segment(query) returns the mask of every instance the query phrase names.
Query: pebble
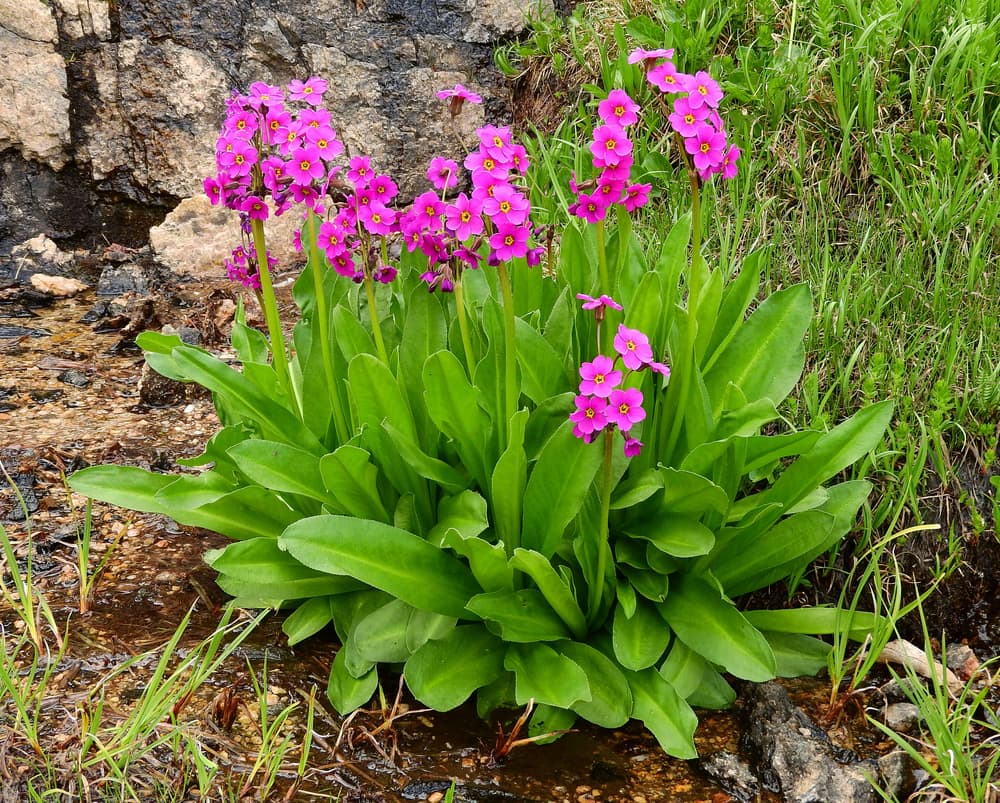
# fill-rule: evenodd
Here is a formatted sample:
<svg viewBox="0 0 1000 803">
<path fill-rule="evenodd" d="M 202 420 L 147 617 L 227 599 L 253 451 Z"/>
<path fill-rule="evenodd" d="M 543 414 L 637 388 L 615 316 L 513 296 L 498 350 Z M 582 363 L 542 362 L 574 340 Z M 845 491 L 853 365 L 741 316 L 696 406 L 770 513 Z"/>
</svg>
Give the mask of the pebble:
<svg viewBox="0 0 1000 803">
<path fill-rule="evenodd" d="M 909 733 L 918 727 L 923 718 L 917 705 L 907 702 L 897 702 L 886 706 L 882 713 L 886 726 L 899 733 Z"/>
<path fill-rule="evenodd" d="M 436 791 L 427 796 L 426 800 L 430 803 L 438 803 L 444 798 L 444 794 L 440 791 Z"/>
</svg>

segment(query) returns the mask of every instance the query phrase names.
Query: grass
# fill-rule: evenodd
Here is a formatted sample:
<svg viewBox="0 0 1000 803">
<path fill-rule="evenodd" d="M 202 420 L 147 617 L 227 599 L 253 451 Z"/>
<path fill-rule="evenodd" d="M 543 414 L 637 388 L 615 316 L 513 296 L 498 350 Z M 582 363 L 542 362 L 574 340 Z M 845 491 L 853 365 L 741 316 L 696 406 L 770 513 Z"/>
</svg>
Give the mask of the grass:
<svg viewBox="0 0 1000 803">
<path fill-rule="evenodd" d="M 943 547 L 951 529 L 968 537 L 993 536 L 995 503 L 980 511 L 962 491 L 958 465 L 990 473 L 1000 430 L 1000 271 L 1000 192 L 995 179 L 1000 162 L 1000 3 L 995 0 L 818 1 L 777 5 L 769 0 L 689 0 L 683 4 L 604 0 L 580 5 L 569 21 L 544 20 L 534 36 L 501 50 L 497 62 L 528 91 L 552 84 L 568 119 L 556 129 L 554 143 L 535 147 L 536 179 L 554 200 L 549 213 L 557 218 L 577 143 L 589 138 L 592 90 L 635 82 L 618 56 L 634 45 L 676 48 L 678 68 L 690 71 L 709 66 L 728 94 L 723 107 L 731 139 L 743 147 L 740 177 L 704 192 L 708 254 L 728 273 L 749 253 L 763 248 L 759 263 L 768 291 L 803 279 L 813 287 L 816 315 L 808 335 L 808 370 L 786 413 L 798 425 L 828 427 L 870 400 L 894 398 L 898 409 L 885 449 L 865 467 L 880 479 L 867 524 L 884 533 L 927 520 L 923 498 L 934 492 L 951 496 L 953 517 L 943 523 Z M 635 227 L 653 241 L 689 204 L 685 182 L 667 165 L 646 161 L 662 194 Z"/>
<path fill-rule="evenodd" d="M 280 776 L 302 778 L 310 750 L 315 690 L 300 702 L 291 702 L 270 714 L 266 665 L 259 676 L 251 666 L 251 703 L 231 699 L 228 723 L 215 696 L 216 729 L 207 729 L 196 712 L 213 706 L 205 700 L 223 665 L 234 660 L 238 650 L 268 612 L 241 619 L 234 608 L 226 608 L 214 633 L 192 645 L 188 633 L 190 610 L 163 646 L 116 662 L 103 676 L 81 690 L 71 684 L 78 663 L 71 656 L 71 630 L 61 633 L 46 598 L 34 585 L 30 569 L 20 570 L 8 532 L 0 525 L 0 554 L 11 588 L 2 583 L 6 620 L 0 627 L 0 775 L 5 791 L 29 801 L 73 800 L 97 803 L 189 800 L 192 793 L 207 801 L 271 800 Z M 244 749 L 246 766 L 235 772 L 237 743 L 227 736 L 239 709 L 246 711 L 256 747 Z M 304 703 L 306 719 L 304 736 L 296 736 L 290 718 Z M 294 794 L 294 785 L 284 784 L 281 794 Z M 88 574 L 83 572 L 80 585 L 87 585 Z"/>
</svg>

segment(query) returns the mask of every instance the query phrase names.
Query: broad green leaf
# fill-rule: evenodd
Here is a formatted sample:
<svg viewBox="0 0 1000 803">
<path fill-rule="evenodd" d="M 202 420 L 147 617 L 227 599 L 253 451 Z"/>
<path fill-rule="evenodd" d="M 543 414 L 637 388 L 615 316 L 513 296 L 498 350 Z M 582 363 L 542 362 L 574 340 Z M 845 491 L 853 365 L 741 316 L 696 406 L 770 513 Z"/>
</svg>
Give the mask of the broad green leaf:
<svg viewBox="0 0 1000 803">
<path fill-rule="evenodd" d="M 591 700 L 574 703 L 572 710 L 589 721 L 604 727 L 613 728 L 622 726 L 630 719 L 632 710 L 632 696 L 627 680 L 615 663 L 598 650 L 586 644 L 572 641 L 564 641 L 553 644 L 554 648 L 582 668 L 588 680 L 591 696 Z"/>
<path fill-rule="evenodd" d="M 353 445 L 343 445 L 333 452 L 321 457 L 319 465 L 320 474 L 324 484 L 339 510 L 356 517 L 388 523 L 389 516 L 378 493 L 378 470 L 370 461 L 370 454 L 366 451 Z"/>
<path fill-rule="evenodd" d="M 670 311 L 679 300 L 677 296 L 680 283 L 680 277 L 687 264 L 688 245 L 690 241 L 692 220 L 691 213 L 687 212 L 676 221 L 663 244 L 655 266 L 655 271 L 659 276 L 664 293 L 659 299 L 666 314 Z"/>
<path fill-rule="evenodd" d="M 447 326 L 440 294 L 428 293 L 425 286 L 418 282 L 407 296 L 403 332 L 398 354 L 398 375 L 423 439 L 415 443 L 436 454 L 430 448 L 436 438 L 436 433 L 430 425 L 430 420 L 423 402 L 423 387 L 422 372 L 425 361 L 432 354 L 447 347 Z"/>
<path fill-rule="evenodd" d="M 644 501 L 663 488 L 663 477 L 659 470 L 649 469 L 621 483 L 614 489 L 609 508 L 613 510 L 630 508 Z"/>
<path fill-rule="evenodd" d="M 342 716 L 346 716 L 369 701 L 375 693 L 378 683 L 377 670 L 373 666 L 360 678 L 355 678 L 346 670 L 345 657 L 346 648 L 342 648 L 337 654 L 332 664 L 327 687 L 327 696 L 335 710 Z"/>
<path fill-rule="evenodd" d="M 711 561 L 712 572 L 730 595 L 735 596 L 769 585 L 787 574 L 786 565 L 807 560 L 827 543 L 835 522 L 834 517 L 819 510 L 796 514 L 783 519 L 767 531 L 751 540 L 737 540 L 730 542 L 722 553 Z"/>
<path fill-rule="evenodd" d="M 660 675 L 672 685 L 680 695 L 692 705 L 704 708 L 715 709 L 727 708 L 735 701 L 736 693 L 719 673 L 700 655 L 689 648 L 676 638 L 671 646 L 666 659 L 659 669 Z"/>
<path fill-rule="evenodd" d="M 168 486 L 160 490 L 158 494 L 165 508 L 164 512 L 180 524 L 208 529 L 239 540 L 260 537 L 276 538 L 288 525 L 300 518 L 301 514 L 291 510 L 283 500 L 269 490 L 256 486 L 246 486 L 222 495 L 212 501 L 204 502 L 193 508 L 187 508 L 183 499 L 191 488 L 184 481 L 186 477 L 179 477 Z M 202 488 L 194 488 L 194 492 L 200 493 Z"/>
<path fill-rule="evenodd" d="M 807 285 L 799 284 L 772 293 L 739 328 L 705 375 L 705 385 L 712 402 L 712 410 L 716 417 L 721 413 L 727 386 L 732 383 L 742 390 L 748 403 L 767 397 L 776 404 L 783 400 L 794 387 L 800 376 L 804 365 L 804 349 L 803 338 L 812 318 L 811 294 Z"/>
<path fill-rule="evenodd" d="M 503 674 L 504 644 L 480 624 L 458 626 L 440 639 L 428 641 L 413 653 L 406 662 L 404 671 L 407 687 L 420 702 L 438 711 L 449 711 L 466 701 L 473 692 L 494 682 Z"/>
<path fill-rule="evenodd" d="M 507 543 L 517 543 L 520 538 L 523 496 L 527 477 L 527 458 L 524 448 L 525 430 L 529 415 L 527 410 L 522 409 L 516 412 L 509 421 L 507 447 L 496 462 L 491 478 L 491 488 L 494 528 L 500 541 Z"/>
<path fill-rule="evenodd" d="M 577 721 L 577 714 L 572 710 L 557 707 L 546 704 L 540 704 L 535 706 L 528 723 L 528 736 L 536 739 L 533 744 L 542 745 L 549 744 L 557 740 L 565 731 L 569 731 Z"/>
<path fill-rule="evenodd" d="M 612 642 L 615 656 L 622 667 L 630 670 L 637 671 L 651 667 L 660 660 L 670 640 L 670 629 L 650 602 L 639 599 L 632 618 L 627 617 L 622 605 L 615 608 L 612 630 Z"/>
<path fill-rule="evenodd" d="M 374 341 L 371 335 L 360 322 L 352 309 L 344 305 L 338 305 L 331 311 L 332 329 L 336 334 L 334 339 L 338 349 L 343 356 L 344 363 L 349 365 L 357 356 L 363 354 L 374 355 L 376 351 Z"/>
<path fill-rule="evenodd" d="M 308 566 L 323 571 L 351 576 L 421 609 L 465 619 L 470 618 L 465 604 L 481 590 L 466 565 L 451 555 L 416 535 L 380 522 L 343 516 L 317 516 L 298 521 L 286 529 L 279 540 L 281 547 Z"/>
<path fill-rule="evenodd" d="M 764 631 L 764 635 L 774 652 L 777 664 L 777 676 L 784 677 L 813 676 L 827 668 L 831 645 L 819 639 L 807 635 Z"/>
<path fill-rule="evenodd" d="M 325 503 L 331 500 L 323 481 L 319 467 L 320 461 L 318 457 L 306 451 L 284 443 L 249 438 L 229 448 L 229 455 L 241 472 L 253 482 L 274 491 L 300 494 Z"/>
<path fill-rule="evenodd" d="M 640 520 L 628 523 L 623 530 L 630 536 L 647 540 L 668 555 L 685 558 L 708 554 L 716 542 L 714 533 L 695 518 L 665 513 L 660 513 L 655 516 L 647 516 Z"/>
<path fill-rule="evenodd" d="M 588 629 L 586 619 L 568 585 L 555 570 L 549 560 L 537 552 L 521 548 L 516 548 L 509 564 L 515 569 L 522 571 L 533 580 L 551 607 L 560 617 L 577 639 L 583 639 Z"/>
<path fill-rule="evenodd" d="M 488 475 L 484 460 L 484 454 L 487 435 L 490 431 L 490 419 L 479 406 L 477 390 L 471 385 L 461 364 L 451 351 L 439 351 L 429 357 L 423 367 L 423 380 L 425 388 L 425 399 L 428 411 L 437 428 L 448 438 L 452 439 L 465 467 L 474 476 L 481 487 L 488 487 Z"/>
<path fill-rule="evenodd" d="M 409 405 L 402 393 L 392 372 L 377 357 L 363 352 L 351 360 L 348 369 L 348 378 L 358 417 L 361 423 L 371 428 L 377 429 L 383 420 L 387 420 L 411 441 L 418 441 L 418 435 Z"/>
<path fill-rule="evenodd" d="M 514 591 L 500 591 L 480 594 L 468 601 L 468 610 L 485 620 L 491 632 L 495 632 L 506 642 L 529 643 L 541 641 L 552 641 L 569 638 L 571 634 L 561 619 L 551 608 L 537 589 L 522 589 Z"/>
<path fill-rule="evenodd" d="M 427 540 L 439 546 L 445 544 L 447 531 L 455 530 L 462 539 L 473 539 L 489 527 L 487 504 L 481 495 L 471 490 L 466 490 L 454 496 L 443 497 L 439 503 L 436 523 L 427 535 Z"/>
<path fill-rule="evenodd" d="M 337 634 L 342 644 L 350 642 L 350 636 L 356 624 L 372 612 L 388 603 L 393 598 L 384 592 L 370 587 L 366 587 L 361 590 L 329 597 L 329 601 Z"/>
<path fill-rule="evenodd" d="M 640 569 L 625 565 L 620 569 L 636 591 L 648 600 L 655 603 L 661 602 L 667 597 L 670 587 L 669 576 L 656 571 Z"/>
<path fill-rule="evenodd" d="M 567 419 L 546 442 L 529 477 L 525 491 L 522 536 L 522 546 L 539 552 L 548 559 L 556 551 L 565 529 L 580 511 L 602 463 L 602 449 L 595 444 L 587 444 L 573 435 L 573 423 Z"/>
<path fill-rule="evenodd" d="M 521 318 L 515 318 L 515 330 L 518 362 L 521 370 L 522 386 L 525 395 L 537 404 L 548 398 L 566 390 L 569 383 L 564 371 L 563 359 L 536 329 Z"/>
<path fill-rule="evenodd" d="M 787 468 L 765 494 L 767 502 L 778 502 L 788 507 L 794 504 L 823 482 L 854 463 L 878 445 L 891 419 L 893 408 L 893 401 L 885 401 L 863 409 L 844 422 L 820 437 L 809 451 Z"/>
<path fill-rule="evenodd" d="M 632 692 L 633 704 L 632 716 L 641 721 L 653 734 L 664 751 L 675 758 L 690 759 L 697 757 L 693 736 L 697 723 L 697 717 L 688 704 L 680 697 L 675 689 L 653 667 L 639 672 L 626 672 L 625 676 Z"/>
<path fill-rule="evenodd" d="M 478 716 L 485 721 L 497 708 L 507 708 L 515 706 L 515 680 L 513 672 L 504 670 L 500 676 L 493 682 L 479 689 L 476 695 L 476 708 Z"/>
<path fill-rule="evenodd" d="M 757 682 L 774 679 L 776 672 L 774 655 L 762 634 L 750 624 L 729 600 L 723 598 L 717 589 L 700 577 L 680 573 L 672 585 L 669 596 L 660 606 L 660 612 L 681 641 L 712 663 L 723 667 L 736 677 Z"/>
<path fill-rule="evenodd" d="M 857 641 L 862 641 L 874 628 L 878 622 L 878 617 L 870 612 L 818 606 L 793 609 L 773 610 L 755 610 L 745 611 L 744 615 L 752 625 L 763 631 L 814 635 L 839 633 Z"/>
<path fill-rule="evenodd" d="M 259 589 L 262 598 L 292 600 L 336 594 L 357 590 L 363 586 L 354 579 L 317 571 L 304 565 L 286 552 L 278 548 L 277 539 L 273 537 L 261 537 L 233 543 L 221 549 L 211 551 L 204 556 L 206 561 L 214 570 L 249 589 Z"/>
<path fill-rule="evenodd" d="M 715 355 L 721 353 L 743 323 L 745 314 L 757 293 L 760 283 L 760 271 L 759 264 L 762 252 L 758 250 L 751 253 L 744 258 L 738 276 L 730 280 L 725 288 L 712 333 L 712 337 L 705 354 L 704 370 L 711 368 Z"/>
<path fill-rule="evenodd" d="M 136 467 L 127 466 L 103 465 L 85 468 L 72 474 L 68 480 L 69 486 L 75 491 L 86 496 L 114 505 L 141 512 L 169 514 L 163 502 L 157 497 L 157 492 L 177 479 L 173 476 L 153 473 Z"/>
<path fill-rule="evenodd" d="M 466 559 L 475 579 L 486 592 L 503 591 L 514 591 L 514 572 L 508 562 L 508 557 L 502 544 L 492 544 L 480 538 L 463 538 L 458 530 L 450 529 L 444 533 L 444 544 Z"/>
<path fill-rule="evenodd" d="M 193 509 L 214 501 L 239 487 L 232 479 L 211 469 L 198 474 L 175 475 L 174 481 L 165 486 L 157 492 L 157 497 L 164 505 L 174 509 Z"/>
<path fill-rule="evenodd" d="M 376 663 L 401 663 L 407 659 L 411 653 L 406 644 L 406 632 L 411 614 L 416 609 L 398 599 L 394 599 L 372 612 L 356 623 L 351 633 L 350 642 L 357 656 L 367 662 Z"/>
<path fill-rule="evenodd" d="M 458 493 L 468 487 L 471 481 L 469 476 L 445 462 L 425 453 L 417 443 L 406 436 L 386 419 L 380 425 L 397 449 L 401 457 L 412 470 L 421 476 L 439 485 L 448 493 Z"/>
<path fill-rule="evenodd" d="M 288 638 L 288 646 L 292 646 L 319 632 L 332 621 L 332 614 L 328 597 L 318 596 L 306 600 L 287 617 L 282 625 L 282 630 Z"/>
<path fill-rule="evenodd" d="M 516 643 L 508 646 L 504 659 L 504 667 L 515 673 L 515 699 L 518 705 L 526 705 L 530 700 L 560 708 L 569 708 L 579 702 L 591 701 L 591 692 L 587 677 L 583 669 L 571 659 L 545 644 L 531 643 L 524 644 Z"/>
</svg>

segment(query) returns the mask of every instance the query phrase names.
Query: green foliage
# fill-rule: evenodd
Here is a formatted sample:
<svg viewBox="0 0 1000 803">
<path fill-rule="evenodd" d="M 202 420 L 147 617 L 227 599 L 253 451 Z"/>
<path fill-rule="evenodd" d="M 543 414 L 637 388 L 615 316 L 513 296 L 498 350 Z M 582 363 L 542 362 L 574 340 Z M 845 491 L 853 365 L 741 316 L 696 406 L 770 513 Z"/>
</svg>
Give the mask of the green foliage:
<svg viewBox="0 0 1000 803">
<path fill-rule="evenodd" d="M 698 205 L 647 248 L 625 215 L 593 226 L 566 224 L 556 270 L 545 274 L 520 263 L 464 273 L 454 301 L 425 296 L 415 258 L 376 302 L 371 286 L 361 315 L 357 295 L 328 293 L 329 266 L 314 258 L 295 289 L 300 311 L 285 391 L 263 359 L 263 341 L 238 324 L 233 334 L 243 371 L 175 338 L 147 334 L 142 340 L 154 368 L 178 380 L 198 382 L 212 390 L 224 429 L 206 448 L 204 473 L 171 477 L 115 466 L 85 468 L 70 479 L 75 491 L 230 535 L 235 543 L 208 555 L 223 587 L 253 605 L 296 608 L 284 625 L 291 641 L 300 641 L 332 621 L 343 644 L 331 667 L 327 695 L 342 714 L 365 704 L 377 685 L 378 664 L 401 668 L 413 694 L 426 705 L 447 711 L 474 696 L 483 715 L 500 705 L 539 704 L 539 721 L 566 727 L 577 715 L 610 728 L 640 718 L 671 755 L 694 757 L 695 704 L 726 706 L 734 697 L 722 673 L 757 681 L 794 671 L 815 671 L 823 645 L 805 634 L 857 635 L 862 619 L 841 628 L 821 610 L 760 622 L 738 610 L 735 596 L 793 576 L 846 535 L 867 495 L 867 483 L 838 476 L 879 445 L 892 405 L 872 404 L 828 431 L 789 430 L 777 410 L 800 377 L 813 300 L 804 283 L 775 292 L 748 313 L 760 282 L 758 253 L 725 271 L 709 267 L 700 250 Z M 609 428 L 587 443 L 569 421 L 577 367 L 609 343 L 618 323 L 643 330 L 670 366 L 670 379 L 652 371 L 632 371 L 626 383 L 641 391 L 647 416 L 629 434 L 645 444 L 638 455 L 626 456 Z M 577 295 L 594 293 L 625 300 L 625 312 L 610 311 L 599 335 L 593 314 L 575 305 Z M 605 54 L 607 71 L 640 81 L 622 57 Z"/>
</svg>

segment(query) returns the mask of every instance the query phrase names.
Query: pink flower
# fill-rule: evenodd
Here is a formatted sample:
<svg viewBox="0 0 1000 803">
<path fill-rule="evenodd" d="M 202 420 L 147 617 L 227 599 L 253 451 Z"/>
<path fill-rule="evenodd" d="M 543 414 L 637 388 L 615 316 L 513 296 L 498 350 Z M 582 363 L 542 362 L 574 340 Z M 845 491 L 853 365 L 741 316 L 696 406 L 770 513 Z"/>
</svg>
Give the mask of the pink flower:
<svg viewBox="0 0 1000 803">
<path fill-rule="evenodd" d="M 596 299 L 586 294 L 577 294 L 576 299 L 584 301 L 581 309 L 588 310 L 602 310 L 606 307 L 620 311 L 623 307 L 608 296 L 603 294 Z"/>
<path fill-rule="evenodd" d="M 647 204 L 649 200 L 649 196 L 651 189 L 651 184 L 634 184 L 626 186 L 626 195 L 622 203 L 627 212 L 631 212 Z"/>
<path fill-rule="evenodd" d="M 582 380 L 579 386 L 579 393 L 607 398 L 620 382 L 622 378 L 622 371 L 615 370 L 612 359 L 604 355 L 599 355 L 592 361 L 581 364 L 579 371 Z"/>
<path fill-rule="evenodd" d="M 369 233 L 385 236 L 391 232 L 396 219 L 396 213 L 378 201 L 372 201 L 359 211 L 359 219 Z"/>
<path fill-rule="evenodd" d="M 603 398 L 580 395 L 574 399 L 576 410 L 570 414 L 570 419 L 575 424 L 573 433 L 576 437 L 585 439 L 604 428 L 608 422 L 605 413 L 607 403 Z"/>
<path fill-rule="evenodd" d="M 530 202 L 509 184 L 496 185 L 492 196 L 483 200 L 482 211 L 496 222 L 502 219 L 514 224 L 522 224 L 527 220 L 530 210 Z"/>
<path fill-rule="evenodd" d="M 499 127 L 488 125 L 477 129 L 477 134 L 479 138 L 481 150 L 494 157 L 497 161 L 505 164 L 509 163 L 512 145 L 510 129 L 506 127 Z"/>
<path fill-rule="evenodd" d="M 462 100 L 477 104 L 482 102 L 482 98 L 477 94 L 470 91 L 461 84 L 456 84 L 453 89 L 449 89 L 441 90 L 436 93 L 436 97 L 441 100 L 448 100 L 454 98 L 459 98 Z"/>
<path fill-rule="evenodd" d="M 684 80 L 684 88 L 688 93 L 688 98 L 691 108 L 698 108 L 704 104 L 712 108 L 717 108 L 723 96 L 723 92 L 719 86 L 706 71 L 700 71 L 693 76 L 686 76 Z"/>
<path fill-rule="evenodd" d="M 321 78 L 314 76 L 309 78 L 304 82 L 297 79 L 292 80 L 288 86 L 290 100 L 303 101 L 313 106 L 319 106 L 322 102 L 322 96 L 327 88 L 327 82 Z"/>
<path fill-rule="evenodd" d="M 702 124 L 694 137 L 685 138 L 685 150 L 692 155 L 695 168 L 702 172 L 721 165 L 725 153 L 726 141 L 725 135 L 707 124 Z"/>
<path fill-rule="evenodd" d="M 671 125 L 682 137 L 690 137 L 696 135 L 701 123 L 706 119 L 710 110 L 708 106 L 701 102 L 697 107 L 691 105 L 690 96 L 684 96 L 676 98 L 673 106 L 674 111 L 667 117 Z"/>
<path fill-rule="evenodd" d="M 641 108 L 629 96 L 623 89 L 613 89 L 605 100 L 598 105 L 598 114 L 605 123 L 626 127 L 638 121 L 637 113 Z"/>
<path fill-rule="evenodd" d="M 440 230 L 441 224 L 440 216 L 444 213 L 446 205 L 441 201 L 434 192 L 428 191 L 416 197 L 413 202 L 413 209 L 421 225 L 426 231 L 435 232 Z"/>
<path fill-rule="evenodd" d="M 684 86 L 682 82 L 685 74 L 678 72 L 675 65 L 671 61 L 666 61 L 651 68 L 646 76 L 649 83 L 658 88 L 663 92 L 672 93 L 685 91 Z"/>
<path fill-rule="evenodd" d="M 366 187 L 371 180 L 372 176 L 372 171 L 369 156 L 358 155 L 351 158 L 348 163 L 349 169 L 347 175 L 348 180 L 352 182 L 356 188 Z"/>
<path fill-rule="evenodd" d="M 638 330 L 625 327 L 624 324 L 620 324 L 614 339 L 614 346 L 626 367 L 631 370 L 637 370 L 653 361 L 653 354 L 647 336 Z"/>
<path fill-rule="evenodd" d="M 624 157 L 632 152 L 632 145 L 624 129 L 618 126 L 606 124 L 595 129 L 590 149 L 595 158 L 602 160 L 604 165 L 615 165 Z"/>
<path fill-rule="evenodd" d="M 508 221 L 501 220 L 497 224 L 497 231 L 490 238 L 489 243 L 495 257 L 501 261 L 507 261 L 519 257 L 524 257 L 527 252 L 527 243 L 530 233 L 529 227 L 514 224 Z"/>
<path fill-rule="evenodd" d="M 368 191 L 372 193 L 372 199 L 384 203 L 388 203 L 398 195 L 398 188 L 396 184 L 389 175 L 379 174 L 373 177 L 367 187 Z"/>
<path fill-rule="evenodd" d="M 668 59 L 672 58 L 675 52 L 673 48 L 667 49 L 656 49 L 647 51 L 641 48 L 636 48 L 628 55 L 628 64 L 635 64 L 641 62 L 647 64 L 662 58 Z"/>
<path fill-rule="evenodd" d="M 636 439 L 629 436 L 625 436 L 624 451 L 625 456 L 631 458 L 639 455 L 642 449 L 643 443 Z"/>
<path fill-rule="evenodd" d="M 642 408 L 643 396 L 640 390 L 634 387 L 622 390 L 614 390 L 610 395 L 604 411 L 608 421 L 617 425 L 619 429 L 624 433 L 628 432 L 634 424 L 644 420 L 647 412 Z"/>
<path fill-rule="evenodd" d="M 738 170 L 737 165 L 737 161 L 741 155 L 741 151 L 739 147 L 735 145 L 731 145 L 725 153 L 722 162 L 722 174 L 724 179 L 733 179 L 737 174 Z"/>
<path fill-rule="evenodd" d="M 608 208 L 603 199 L 596 195 L 581 194 L 575 203 L 571 205 L 568 211 L 572 214 L 585 220 L 590 223 L 594 223 L 604 219 L 606 216 Z"/>
<path fill-rule="evenodd" d="M 250 219 L 263 220 L 267 219 L 269 211 L 268 207 L 264 200 L 257 196 L 251 195 L 244 199 L 240 205 L 240 211 L 246 212 Z"/>
<path fill-rule="evenodd" d="M 457 176 L 458 166 L 454 161 L 441 156 L 436 156 L 431 161 L 427 173 L 427 177 L 433 187 L 438 190 L 443 190 L 453 188 L 457 186 L 458 180 Z"/>
<path fill-rule="evenodd" d="M 475 175 L 479 172 L 483 172 L 495 178 L 501 179 L 505 179 L 509 172 L 509 168 L 505 162 L 498 159 L 490 153 L 479 150 L 471 153 L 467 156 L 463 163 L 468 170 L 473 173 L 473 179 L 475 184 Z"/>
<path fill-rule="evenodd" d="M 282 91 L 279 87 L 269 85 L 264 82 L 258 81 L 250 85 L 250 92 L 247 101 L 250 106 L 256 110 L 260 110 L 262 106 L 266 109 L 272 106 L 277 105 L 283 102 L 283 95 Z"/>
<path fill-rule="evenodd" d="M 310 144 L 303 147 L 297 148 L 292 154 L 286 165 L 286 172 L 298 185 L 308 185 L 314 180 L 322 179 L 326 173 L 319 150 L 315 145 Z"/>
<path fill-rule="evenodd" d="M 317 239 L 317 246 L 325 252 L 330 261 L 346 249 L 346 242 L 347 232 L 340 226 L 333 222 L 324 221 L 320 224 Z"/>
<path fill-rule="evenodd" d="M 454 202 L 445 208 L 445 227 L 455 235 L 456 239 L 464 241 L 475 235 L 482 233 L 485 224 L 481 216 L 483 203 L 475 198 L 470 199 L 464 192 L 458 195 Z"/>
<path fill-rule="evenodd" d="M 336 134 L 333 129 L 327 126 L 320 129 L 314 137 L 306 137 L 309 141 L 313 142 L 324 159 L 329 160 L 334 159 L 344 151 L 344 145 L 336 138 Z"/>
<path fill-rule="evenodd" d="M 666 364 L 654 361 L 653 361 L 648 364 L 649 369 L 662 375 L 663 377 L 668 379 L 670 376 L 670 369 Z"/>
</svg>

